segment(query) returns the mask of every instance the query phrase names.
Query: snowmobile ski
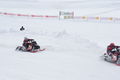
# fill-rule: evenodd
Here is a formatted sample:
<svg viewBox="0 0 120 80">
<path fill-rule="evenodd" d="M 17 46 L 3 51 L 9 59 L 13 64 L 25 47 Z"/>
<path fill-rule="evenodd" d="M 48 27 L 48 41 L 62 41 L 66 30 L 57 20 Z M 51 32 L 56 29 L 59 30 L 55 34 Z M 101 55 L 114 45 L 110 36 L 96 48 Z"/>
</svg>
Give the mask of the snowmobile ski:
<svg viewBox="0 0 120 80">
<path fill-rule="evenodd" d="M 47 49 L 45 48 L 41 49 L 40 49 L 36 51 L 31 51 L 31 53 L 36 53 L 41 51 L 45 51 Z"/>
</svg>

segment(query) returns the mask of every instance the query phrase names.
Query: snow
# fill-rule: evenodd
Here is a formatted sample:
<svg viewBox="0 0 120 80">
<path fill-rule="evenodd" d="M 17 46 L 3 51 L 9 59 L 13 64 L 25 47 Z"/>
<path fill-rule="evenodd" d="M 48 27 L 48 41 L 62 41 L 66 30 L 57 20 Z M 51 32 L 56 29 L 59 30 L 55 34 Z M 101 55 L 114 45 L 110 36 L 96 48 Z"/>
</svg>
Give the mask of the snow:
<svg viewBox="0 0 120 80">
<path fill-rule="evenodd" d="M 0 15 L 0 51 L 0 80 L 120 80 L 119 76 L 120 72 L 119 71 L 120 67 L 110 63 L 104 61 L 101 57 L 106 50 L 106 46 L 111 42 L 115 42 L 115 44 L 120 45 L 119 41 L 120 37 L 119 33 L 119 29 L 120 23 L 110 22 L 91 21 L 71 20 L 48 19 L 34 18 L 24 17 L 10 16 Z M 114 17 L 120 17 L 119 10 L 119 6 L 120 0 L 105 0 L 107 1 L 102 0 L 98 1 L 99 0 L 74 0 L 76 1 L 70 0 L 43 0 L 45 1 L 39 0 L 0 0 L 0 11 L 3 12 L 19 13 L 28 14 L 52 15 L 58 15 L 59 11 L 74 11 L 76 16 L 91 16 Z M 42 52 L 37 53 L 19 52 L 15 51 L 16 47 L 22 44 L 24 37 L 32 38 L 36 40 L 41 47 L 42 48 L 47 48 L 47 50 Z M 21 26 L 25 26 L 25 31 L 18 31 Z"/>
</svg>

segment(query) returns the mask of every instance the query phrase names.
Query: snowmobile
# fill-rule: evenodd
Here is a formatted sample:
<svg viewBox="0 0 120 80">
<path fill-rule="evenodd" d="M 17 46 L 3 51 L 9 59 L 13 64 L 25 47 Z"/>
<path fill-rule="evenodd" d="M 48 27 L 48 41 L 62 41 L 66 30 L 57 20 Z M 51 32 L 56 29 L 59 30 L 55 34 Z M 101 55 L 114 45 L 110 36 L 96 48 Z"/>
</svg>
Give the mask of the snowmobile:
<svg viewBox="0 0 120 80">
<path fill-rule="evenodd" d="M 36 53 L 34 52 L 44 51 L 46 49 L 44 48 L 45 49 L 40 49 L 40 47 L 34 39 L 29 39 L 31 38 L 24 37 L 23 43 L 22 46 L 18 46 L 16 49 L 16 51 L 29 52 Z"/>
<path fill-rule="evenodd" d="M 109 53 L 104 53 L 103 58 L 104 56 L 104 60 L 109 62 L 114 63 L 118 65 L 120 65 L 120 50 L 114 53 L 108 54 Z"/>
<path fill-rule="evenodd" d="M 46 48 L 40 49 L 40 47 L 39 47 L 36 49 L 33 45 L 31 50 L 27 50 L 24 46 L 18 46 L 17 48 L 16 46 L 16 51 L 27 52 L 35 53 L 40 51 L 44 51 L 45 49 Z"/>
</svg>

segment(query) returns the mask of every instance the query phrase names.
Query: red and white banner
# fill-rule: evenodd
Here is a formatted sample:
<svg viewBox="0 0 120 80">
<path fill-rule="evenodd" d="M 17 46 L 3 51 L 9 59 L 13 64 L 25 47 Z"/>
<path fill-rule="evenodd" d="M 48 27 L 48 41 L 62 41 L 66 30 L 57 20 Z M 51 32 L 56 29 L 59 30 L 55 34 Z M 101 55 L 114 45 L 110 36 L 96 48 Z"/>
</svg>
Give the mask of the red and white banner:
<svg viewBox="0 0 120 80">
<path fill-rule="evenodd" d="M 47 18 L 58 18 L 58 16 L 54 16 L 46 15 L 38 15 L 30 14 L 32 15 L 28 14 L 22 14 L 12 13 L 0 12 L 0 15 L 6 15 L 13 16 L 17 16 L 30 17 L 34 17 Z"/>
</svg>

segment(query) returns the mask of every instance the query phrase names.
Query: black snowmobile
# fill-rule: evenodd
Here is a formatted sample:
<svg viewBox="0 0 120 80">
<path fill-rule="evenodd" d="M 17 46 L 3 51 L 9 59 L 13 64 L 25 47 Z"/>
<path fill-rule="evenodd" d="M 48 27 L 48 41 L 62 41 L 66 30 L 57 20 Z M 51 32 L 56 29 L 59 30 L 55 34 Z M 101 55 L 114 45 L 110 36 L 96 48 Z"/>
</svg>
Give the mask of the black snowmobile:
<svg viewBox="0 0 120 80">
<path fill-rule="evenodd" d="M 35 39 L 30 39 L 25 37 L 24 42 L 23 40 L 23 45 L 22 46 L 18 46 L 16 49 L 16 51 L 29 52 L 36 52 L 46 50 L 44 49 L 40 49 L 40 47 L 37 43 L 37 42 L 33 40 Z"/>
<path fill-rule="evenodd" d="M 31 46 L 31 50 L 27 50 L 27 48 L 23 46 L 18 46 L 16 49 L 16 51 L 28 52 L 32 52 L 32 53 L 40 51 L 43 51 L 41 50 L 39 45 L 35 45 L 37 46 Z"/>
</svg>

